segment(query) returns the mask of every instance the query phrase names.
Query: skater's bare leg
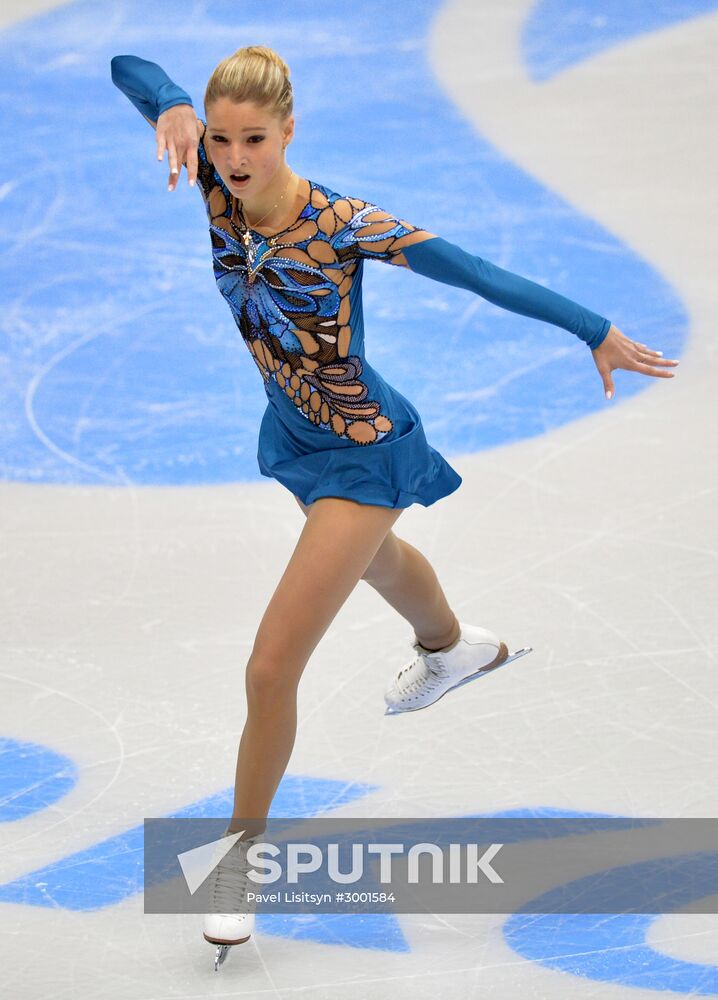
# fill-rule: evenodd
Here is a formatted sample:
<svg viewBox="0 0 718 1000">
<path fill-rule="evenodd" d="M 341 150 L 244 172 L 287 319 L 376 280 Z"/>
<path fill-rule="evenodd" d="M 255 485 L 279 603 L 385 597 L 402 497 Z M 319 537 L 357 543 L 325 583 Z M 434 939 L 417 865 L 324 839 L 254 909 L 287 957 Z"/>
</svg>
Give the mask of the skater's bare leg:
<svg viewBox="0 0 718 1000">
<path fill-rule="evenodd" d="M 417 640 L 427 649 L 434 650 L 453 644 L 460 635 L 460 625 L 447 600 L 432 566 L 419 550 L 389 531 L 362 577 L 374 589 L 413 626 Z M 296 500 L 306 516 L 310 509 L 295 496 Z"/>
<path fill-rule="evenodd" d="M 296 736 L 296 699 L 298 683 L 311 654 L 336 615 L 365 572 L 402 510 L 329 497 L 313 502 L 297 544 L 261 621 L 246 669 L 247 719 L 241 738 L 237 761 L 234 808 L 230 831 L 247 830 L 245 837 L 263 832 L 269 807 L 289 760 Z M 255 819 L 255 824 L 245 824 L 244 819 Z"/>
<path fill-rule="evenodd" d="M 433 568 L 424 555 L 408 542 L 392 534 L 385 542 L 386 549 L 376 567 L 371 567 L 364 579 L 393 607 L 412 624 L 417 640 L 427 649 L 438 650 L 454 643 L 460 635 L 460 625 L 449 604 Z"/>
</svg>

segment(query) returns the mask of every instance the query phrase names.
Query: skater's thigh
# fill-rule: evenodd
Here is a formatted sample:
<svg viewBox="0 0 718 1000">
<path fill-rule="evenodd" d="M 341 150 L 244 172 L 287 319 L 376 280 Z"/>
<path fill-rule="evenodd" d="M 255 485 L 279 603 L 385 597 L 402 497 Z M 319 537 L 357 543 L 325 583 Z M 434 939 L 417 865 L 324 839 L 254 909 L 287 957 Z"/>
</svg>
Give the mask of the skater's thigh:
<svg viewBox="0 0 718 1000">
<path fill-rule="evenodd" d="M 301 669 L 333 619 L 368 567 L 403 509 L 363 504 L 341 498 L 322 497 L 311 504 L 301 533 L 292 555 L 261 620 L 251 657 L 285 663 Z"/>
<path fill-rule="evenodd" d="M 400 562 L 401 556 L 400 546 L 401 540 L 390 528 L 375 555 L 361 578 L 373 585 L 394 577 Z M 293 495 L 306 518 L 312 505 L 305 505 L 298 496 Z"/>
</svg>

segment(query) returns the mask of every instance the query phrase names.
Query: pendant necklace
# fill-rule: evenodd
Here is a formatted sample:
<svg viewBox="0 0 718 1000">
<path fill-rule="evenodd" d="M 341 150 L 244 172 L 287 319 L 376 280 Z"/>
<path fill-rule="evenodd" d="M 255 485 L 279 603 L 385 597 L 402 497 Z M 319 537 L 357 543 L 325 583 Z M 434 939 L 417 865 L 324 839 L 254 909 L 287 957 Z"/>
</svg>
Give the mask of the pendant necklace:
<svg viewBox="0 0 718 1000">
<path fill-rule="evenodd" d="M 247 255 L 248 277 L 249 284 L 253 283 L 255 274 L 257 269 L 254 265 L 256 253 L 259 245 L 255 242 L 249 227 L 244 216 L 243 207 L 240 210 L 244 227 L 244 231 L 241 236 Z M 282 194 L 277 203 L 259 220 L 255 224 L 255 226 L 259 225 L 280 203 L 285 195 L 293 175 L 292 171 Z M 270 237 L 270 242 L 275 238 Z"/>
</svg>

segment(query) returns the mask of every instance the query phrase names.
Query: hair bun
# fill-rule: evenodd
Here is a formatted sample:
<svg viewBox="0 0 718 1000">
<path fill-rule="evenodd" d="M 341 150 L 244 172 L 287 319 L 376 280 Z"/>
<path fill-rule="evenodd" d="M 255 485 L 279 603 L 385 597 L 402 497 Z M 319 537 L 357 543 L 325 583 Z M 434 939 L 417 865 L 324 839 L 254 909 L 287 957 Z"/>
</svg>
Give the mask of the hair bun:
<svg viewBox="0 0 718 1000">
<path fill-rule="evenodd" d="M 225 97 L 237 103 L 249 101 L 268 108 L 281 119 L 287 119 L 293 112 L 293 88 L 290 78 L 290 69 L 284 59 L 272 48 L 262 45 L 249 45 L 241 48 L 220 62 L 213 72 L 207 85 L 204 101 L 205 107 L 219 98 Z"/>
</svg>

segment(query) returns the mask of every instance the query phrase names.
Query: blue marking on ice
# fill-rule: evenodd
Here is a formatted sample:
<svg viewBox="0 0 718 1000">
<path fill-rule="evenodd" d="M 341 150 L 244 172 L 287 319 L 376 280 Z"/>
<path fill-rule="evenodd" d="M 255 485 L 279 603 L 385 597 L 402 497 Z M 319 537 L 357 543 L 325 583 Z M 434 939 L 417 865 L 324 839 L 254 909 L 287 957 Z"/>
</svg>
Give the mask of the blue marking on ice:
<svg viewBox="0 0 718 1000">
<path fill-rule="evenodd" d="M 144 826 L 140 824 L 24 875 L 0 887 L 0 901 L 76 911 L 94 910 L 114 905 L 144 889 Z M 410 949 L 393 914 L 316 914 L 258 914 L 257 932 L 328 943 L 388 951 L 406 951 Z M 270 815 L 286 817 L 320 815 L 376 791 L 374 785 L 285 774 L 274 798 Z M 185 817 L 216 817 L 232 815 L 233 789 L 229 788 L 170 814 Z"/>
<path fill-rule="evenodd" d="M 143 827 L 142 823 L 0 886 L 0 900 L 75 910 L 89 910 L 111 905 L 143 889 Z M 338 807 L 374 791 L 374 786 L 313 777 L 284 775 L 272 805 L 271 816 L 313 816 Z M 217 817 L 232 815 L 233 789 L 229 788 L 169 814 L 175 817 Z"/>
<path fill-rule="evenodd" d="M 4 737 L 0 737 L 0 822 L 9 822 L 22 819 L 49 806 L 68 793 L 78 781 L 78 769 L 72 760 L 48 747 L 37 743 Z"/>
<path fill-rule="evenodd" d="M 718 966 L 680 960 L 664 954 L 647 944 L 645 935 L 661 914 L 575 914 L 545 912 L 541 913 L 517 913 L 510 916 L 504 925 L 504 935 L 508 944 L 519 954 L 546 967 L 590 979 L 643 989 L 671 991 L 703 996 L 718 994 Z M 578 898 L 588 892 L 595 900 L 601 892 L 610 903 L 606 911 L 620 909 L 619 896 L 622 890 L 628 907 L 634 882 L 655 876 L 654 861 L 620 867 L 569 883 L 531 902 L 536 907 L 566 906 L 566 892 L 575 891 Z M 718 892 L 718 853 L 666 859 L 675 871 L 676 884 L 674 892 L 666 892 L 665 912 L 687 905 L 696 897 L 696 886 L 700 885 L 700 898 Z M 660 885 L 665 885 L 665 872 L 661 872 Z"/>
</svg>

